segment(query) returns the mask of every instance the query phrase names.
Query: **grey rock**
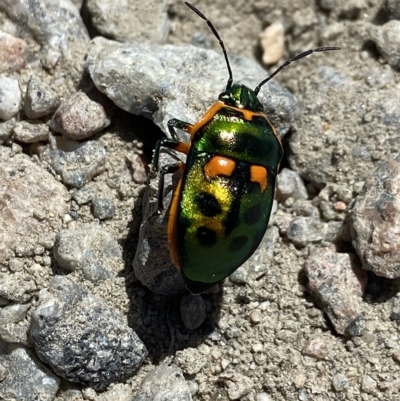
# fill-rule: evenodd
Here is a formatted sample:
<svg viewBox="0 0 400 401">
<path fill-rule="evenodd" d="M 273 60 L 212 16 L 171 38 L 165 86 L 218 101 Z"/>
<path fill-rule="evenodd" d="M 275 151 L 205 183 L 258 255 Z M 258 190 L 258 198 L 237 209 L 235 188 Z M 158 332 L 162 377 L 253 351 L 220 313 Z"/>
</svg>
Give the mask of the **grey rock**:
<svg viewBox="0 0 400 401">
<path fill-rule="evenodd" d="M 208 108 L 215 102 L 219 93 L 224 90 L 227 79 L 227 73 L 222 54 L 188 45 L 177 46 L 167 45 L 163 46 L 138 43 L 132 44 L 122 44 L 97 37 L 92 42 L 87 61 L 87 67 L 97 88 L 106 95 L 119 107 L 132 113 L 151 117 L 164 132 L 168 133 L 167 123 L 172 117 L 193 123 L 203 116 Z M 264 105 L 266 112 L 281 135 L 285 134 L 299 114 L 299 104 L 288 91 L 272 81 L 260 91 L 259 98 Z M 232 67 L 236 81 L 253 88 L 269 74 L 253 61 L 239 56 L 231 57 Z"/>
<path fill-rule="evenodd" d="M 16 123 L 16 120 L 17 119 L 13 118 L 6 121 L 0 121 L 0 145 L 6 142 L 10 139 L 12 135 L 13 129 Z"/>
<path fill-rule="evenodd" d="M 365 80 L 367 84 L 374 88 L 380 89 L 383 88 L 390 87 L 390 85 L 394 85 L 394 74 L 392 68 L 388 65 L 386 65 L 385 68 L 377 67 L 368 71 L 365 76 Z"/>
<path fill-rule="evenodd" d="M 142 184 L 147 182 L 147 177 L 146 166 L 143 160 L 143 159 L 144 158 L 137 154 L 134 154 L 132 158 L 129 160 L 131 164 L 133 172 L 132 177 L 135 183 Z"/>
<path fill-rule="evenodd" d="M 109 125 L 111 121 L 108 117 L 102 105 L 92 100 L 83 92 L 77 92 L 61 103 L 50 122 L 50 127 L 56 132 L 61 133 L 73 140 L 81 140 L 92 136 Z"/>
<path fill-rule="evenodd" d="M 63 182 L 68 185 L 75 188 L 81 188 L 95 176 L 101 173 L 105 170 L 105 158 L 106 152 L 104 147 L 100 142 L 96 141 L 76 142 L 64 137 L 54 137 L 50 136 L 50 145 L 42 148 L 39 151 L 40 158 L 50 164 L 56 173 L 60 175 Z"/>
<path fill-rule="evenodd" d="M 8 299 L 12 301 L 21 303 L 26 302 L 37 292 L 37 287 L 34 280 L 30 275 L 25 272 L 17 272 L 13 274 L 6 272 L 0 272 L 0 296 L 4 298 Z"/>
<path fill-rule="evenodd" d="M 310 339 L 305 342 L 301 351 L 303 355 L 306 355 L 315 359 L 320 360 L 324 359 L 328 357 L 329 351 L 328 345 L 324 339 L 323 337 L 317 337 Z"/>
<path fill-rule="evenodd" d="M 291 207 L 291 211 L 298 216 L 303 216 L 315 218 L 320 218 L 320 212 L 318 208 L 312 204 L 312 202 L 308 200 L 304 199 L 299 199 L 295 201 Z"/>
<path fill-rule="evenodd" d="M 190 375 L 194 375 L 200 372 L 203 367 L 207 364 L 208 360 L 207 356 L 202 353 L 196 348 L 188 348 L 177 352 L 174 359 L 175 363 L 180 367 L 185 374 Z"/>
<path fill-rule="evenodd" d="M 356 335 L 360 335 L 354 326 L 354 322 L 358 322 L 356 326 L 362 321 L 361 308 L 362 297 L 367 281 L 367 277 L 366 272 L 361 269 L 354 255 L 341 253 L 337 253 L 329 248 L 321 248 L 312 250 L 306 262 L 305 271 L 309 280 L 309 288 L 330 320 L 338 334 Z"/>
<path fill-rule="evenodd" d="M 377 381 L 373 379 L 370 375 L 365 374 L 364 376 L 363 374 L 361 385 L 362 390 L 366 393 L 373 394 L 375 393 L 377 385 L 378 385 Z"/>
<path fill-rule="evenodd" d="M 187 291 L 182 279 L 181 272 L 172 264 L 168 248 L 167 227 L 168 215 L 167 210 L 167 206 L 171 200 L 173 190 L 177 183 L 177 176 L 165 175 L 164 198 L 165 211 L 159 215 L 153 215 L 157 210 L 158 175 L 151 174 L 149 177 L 149 184 L 143 198 L 143 219 L 140 228 L 138 246 L 133 263 L 135 275 L 141 282 L 151 290 L 157 293 L 165 295 L 178 295 Z M 167 154 L 161 154 L 161 166 L 177 160 Z"/>
<path fill-rule="evenodd" d="M 249 377 L 240 373 L 236 373 L 232 375 L 224 380 L 224 383 L 228 394 L 229 400 L 237 400 L 249 393 L 254 386 L 253 380 Z"/>
<path fill-rule="evenodd" d="M 32 315 L 31 335 L 36 350 L 41 360 L 48 364 L 60 376 L 69 381 L 82 384 L 103 391 L 110 383 L 127 378 L 140 366 L 147 354 L 145 346 L 127 324 L 125 318 L 118 312 L 67 277 L 59 276 L 52 279 L 48 289 L 41 292 L 39 305 Z"/>
<path fill-rule="evenodd" d="M 398 20 L 400 20 L 400 4 L 399 0 L 387 0 L 385 4 L 386 4 L 387 10 L 390 18 Z"/>
<path fill-rule="evenodd" d="M 31 350 L 12 344 L 6 344 L 0 340 L 0 392 L 2 400 L 7 401 L 37 400 L 52 401 L 56 395 L 59 388 L 59 380 L 45 365 L 40 362 Z"/>
<path fill-rule="evenodd" d="M 299 90 L 302 104 L 306 105 L 308 111 L 294 123 L 289 143 L 290 149 L 289 160 L 291 168 L 299 173 L 302 178 L 310 182 L 320 189 L 331 183 L 340 183 L 351 190 L 365 180 L 379 163 L 397 153 L 399 148 L 400 117 L 397 98 L 398 94 L 392 85 L 385 89 L 377 90 L 350 78 L 352 72 L 344 70 L 339 71 L 330 67 L 322 67 L 308 72 L 307 77 L 299 82 Z M 381 139 L 382 146 L 378 146 L 376 142 L 377 134 Z M 355 106 L 364 103 L 363 109 Z M 361 125 L 357 125 L 354 121 L 362 121 Z"/>
<path fill-rule="evenodd" d="M 28 335 L 30 320 L 26 319 L 27 312 L 30 306 L 27 304 L 11 304 L 4 307 L 0 309 L 0 337 L 3 341 L 11 343 L 18 344 L 28 345 Z"/>
<path fill-rule="evenodd" d="M 400 68 L 400 21 L 396 20 L 390 20 L 381 26 L 371 25 L 370 32 L 371 39 L 375 42 L 378 50 L 382 56 L 388 63 L 391 67 L 398 69 Z"/>
<path fill-rule="evenodd" d="M 338 392 L 345 390 L 349 387 L 349 380 L 346 375 L 345 375 L 341 373 L 337 373 L 333 376 L 332 380 L 332 384 L 335 390 Z"/>
<path fill-rule="evenodd" d="M 399 202 L 400 184 L 400 155 L 395 159 L 385 162 L 367 179 L 361 192 L 358 196 L 351 213 L 353 244 L 360 258 L 365 269 L 372 270 L 375 274 L 389 278 L 395 278 L 400 277 L 400 235 L 398 221 L 400 214 Z"/>
<path fill-rule="evenodd" d="M 189 294 L 182 297 L 180 303 L 180 310 L 183 323 L 186 328 L 190 330 L 192 329 L 196 329 L 201 326 L 204 321 L 206 317 L 206 310 L 204 301 L 201 295 L 195 295 Z"/>
<path fill-rule="evenodd" d="M 165 0 L 160 1 L 155 0 L 143 2 L 139 2 L 134 0 L 126 0 L 116 3 L 111 0 L 88 0 L 87 6 L 93 24 L 100 33 L 104 36 L 121 42 L 134 41 L 142 42 L 146 40 L 152 42 L 161 43 L 167 40 L 170 28 L 168 22 L 168 2 Z"/>
<path fill-rule="evenodd" d="M 93 200 L 92 205 L 92 210 L 93 216 L 99 219 L 100 220 L 106 220 L 111 219 L 114 217 L 115 211 L 115 206 L 112 201 L 106 198 L 99 198 L 95 197 Z"/>
<path fill-rule="evenodd" d="M 22 39 L 15 36 L 11 34 L 0 30 L 0 72 L 15 71 L 19 71 L 25 67 L 27 63 L 27 59 L 29 56 L 28 48 L 28 44 Z"/>
<path fill-rule="evenodd" d="M 66 201 L 69 197 L 65 187 L 54 179 L 49 173 L 36 164 L 25 154 L 12 154 L 10 149 L 0 146 L 0 192 L 0 226 L 2 230 L 2 239 L 0 243 L 0 262 L 7 260 L 15 253 L 22 256 L 34 255 L 34 250 L 39 240 L 47 235 L 49 229 L 56 230 L 61 227 L 61 218 L 67 211 Z"/>
<path fill-rule="evenodd" d="M 31 346 L 31 343 L 28 338 L 29 328 L 30 325 L 28 321 L 17 323 L 11 323 L 0 326 L 0 339 L 8 343 L 17 344 L 24 346 Z"/>
<path fill-rule="evenodd" d="M 297 172 L 291 170 L 287 168 L 283 168 L 280 172 L 277 177 L 277 195 L 281 201 L 283 201 L 290 197 L 294 199 L 307 199 L 308 196 L 306 188 L 303 181 Z"/>
<path fill-rule="evenodd" d="M 286 234 L 288 238 L 296 244 L 304 246 L 308 244 L 308 243 L 319 242 L 325 239 L 327 232 L 327 224 L 323 222 L 318 218 L 300 216 L 293 219 L 290 223 L 287 229 Z"/>
<path fill-rule="evenodd" d="M 81 68 L 84 54 L 86 53 L 89 42 L 89 37 L 80 15 L 78 8 L 69 0 L 61 2 L 55 2 L 51 0 L 40 1 L 36 0 L 32 1 L 28 0 L 3 0 L 0 5 L 0 10 L 5 11 L 11 19 L 24 26 L 25 30 L 31 32 L 41 47 L 41 60 L 44 66 L 49 69 L 54 68 L 61 58 L 65 67 L 69 67 L 72 74 L 76 74 Z"/>
<path fill-rule="evenodd" d="M 2 75 L 0 77 L 0 119 L 4 120 L 8 120 L 14 116 L 18 113 L 21 106 L 21 92 L 19 86 L 18 80 Z"/>
<path fill-rule="evenodd" d="M 391 304 L 392 308 L 390 316 L 390 319 L 393 320 L 400 321 L 400 302 L 399 298 L 395 297 L 397 298 L 393 298 Z"/>
<path fill-rule="evenodd" d="M 104 392 L 99 394 L 90 388 L 86 388 L 86 391 L 90 390 L 92 391 L 91 398 L 84 394 L 84 397 L 89 400 L 91 399 L 101 401 L 132 401 L 132 389 L 130 385 L 121 383 L 116 383 Z M 85 389 L 83 392 L 84 393 Z"/>
<path fill-rule="evenodd" d="M 345 334 L 352 337 L 359 336 L 357 337 L 362 336 L 365 332 L 366 324 L 366 320 L 363 315 L 359 315 L 346 327 L 346 331 Z"/>
<path fill-rule="evenodd" d="M 114 277 L 124 268 L 121 249 L 116 241 L 108 232 L 93 228 L 89 228 L 81 231 L 75 230 L 66 230 L 62 231 L 58 234 L 56 243 L 54 249 L 54 258 L 60 266 L 69 271 L 81 270 L 86 278 L 94 282 Z"/>
<path fill-rule="evenodd" d="M 13 304 L 4 307 L 0 309 L 0 325 L 4 325 L 10 323 L 16 323 L 24 319 L 29 308 L 29 305 L 17 304 Z"/>
<path fill-rule="evenodd" d="M 58 105 L 59 101 L 57 94 L 47 85 L 36 78 L 35 77 L 31 77 L 28 83 L 24 101 L 23 109 L 28 118 L 35 119 L 45 116 L 51 113 L 55 110 Z"/>
<path fill-rule="evenodd" d="M 72 197 L 78 205 L 84 205 L 90 203 L 95 198 L 96 194 L 94 190 L 92 188 L 88 187 L 83 187 L 83 188 L 75 190 L 72 191 Z"/>
<path fill-rule="evenodd" d="M 16 123 L 16 124 L 13 130 L 15 140 L 25 143 L 33 143 L 41 141 L 47 141 L 49 137 L 50 133 L 49 129 L 47 125 L 40 122 L 36 122 L 32 121 L 31 122 L 25 121 L 20 121 Z"/>
<path fill-rule="evenodd" d="M 166 365 L 159 365 L 151 371 L 148 374 L 142 382 L 141 387 L 131 401 L 151 401 L 155 400 L 160 401 L 191 401 L 192 399 L 189 386 L 183 377 L 182 370 L 175 365 L 168 366 Z"/>
</svg>

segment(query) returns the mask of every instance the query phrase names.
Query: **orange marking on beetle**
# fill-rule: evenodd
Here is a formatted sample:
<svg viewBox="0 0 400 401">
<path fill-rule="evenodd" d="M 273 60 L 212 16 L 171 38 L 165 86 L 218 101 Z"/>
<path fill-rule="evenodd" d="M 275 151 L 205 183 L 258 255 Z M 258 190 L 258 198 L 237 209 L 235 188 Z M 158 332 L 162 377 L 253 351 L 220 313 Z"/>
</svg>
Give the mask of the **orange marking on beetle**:
<svg viewBox="0 0 400 401">
<path fill-rule="evenodd" d="M 168 224 L 167 228 L 168 240 L 168 246 L 172 263 L 175 265 L 178 270 L 180 270 L 180 264 L 178 252 L 177 237 L 177 222 L 178 212 L 179 198 L 182 181 L 182 179 L 180 179 L 174 191 L 171 202 L 169 212 Z M 178 172 L 183 172 L 185 165 L 184 163 L 180 163 Z"/>
<path fill-rule="evenodd" d="M 204 172 L 206 179 L 210 180 L 214 178 L 219 175 L 230 177 L 232 175 L 236 165 L 235 161 L 232 159 L 220 156 L 213 156 L 210 160 L 204 167 Z"/>
<path fill-rule="evenodd" d="M 268 185 L 268 173 L 266 168 L 262 166 L 256 165 L 251 165 L 250 168 L 250 181 L 253 182 L 259 183 L 261 190 L 261 192 L 264 192 Z"/>
<path fill-rule="evenodd" d="M 234 110 L 241 113 L 244 119 L 248 121 L 252 120 L 254 116 L 259 116 L 265 118 L 269 122 L 273 129 L 275 135 L 280 141 L 280 139 L 275 130 L 273 126 L 269 121 L 265 113 L 257 113 L 249 110 L 228 106 L 221 101 L 217 101 L 217 102 L 213 104 L 203 117 L 194 124 L 188 128 L 187 132 L 191 135 L 191 138 L 205 125 L 214 117 L 216 113 L 222 109 L 226 108 Z"/>
<path fill-rule="evenodd" d="M 200 129 L 212 119 L 218 111 L 226 107 L 226 106 L 223 102 L 219 101 L 217 101 L 217 102 L 213 104 L 203 117 L 194 124 L 188 129 L 188 133 L 189 133 L 193 139 L 193 137 L 199 129 Z"/>
</svg>

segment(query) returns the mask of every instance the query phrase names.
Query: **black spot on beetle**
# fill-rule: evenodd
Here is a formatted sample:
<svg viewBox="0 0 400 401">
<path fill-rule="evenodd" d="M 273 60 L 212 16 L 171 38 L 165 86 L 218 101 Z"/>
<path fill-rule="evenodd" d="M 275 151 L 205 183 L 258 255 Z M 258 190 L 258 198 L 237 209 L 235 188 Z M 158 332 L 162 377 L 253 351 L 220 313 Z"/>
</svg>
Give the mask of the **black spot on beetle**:
<svg viewBox="0 0 400 401">
<path fill-rule="evenodd" d="M 204 246 L 211 247 L 215 245 L 217 241 L 217 236 L 216 232 L 204 226 L 202 226 L 197 228 L 196 235 L 199 242 L 202 246 Z"/>
<path fill-rule="evenodd" d="M 257 223 L 258 223 L 259 220 L 261 215 L 261 208 L 260 204 L 255 204 L 257 205 L 254 205 L 247 210 L 244 215 L 244 220 L 247 225 L 253 225 Z"/>
<path fill-rule="evenodd" d="M 235 237 L 231 242 L 229 246 L 229 251 L 233 252 L 237 252 L 241 250 L 247 243 L 249 238 L 243 235 L 241 236 Z"/>
<path fill-rule="evenodd" d="M 222 209 L 218 200 L 211 194 L 207 192 L 201 192 L 200 194 L 195 197 L 195 202 L 199 210 L 202 214 L 203 215 L 207 217 L 214 217 L 222 213 Z"/>
</svg>

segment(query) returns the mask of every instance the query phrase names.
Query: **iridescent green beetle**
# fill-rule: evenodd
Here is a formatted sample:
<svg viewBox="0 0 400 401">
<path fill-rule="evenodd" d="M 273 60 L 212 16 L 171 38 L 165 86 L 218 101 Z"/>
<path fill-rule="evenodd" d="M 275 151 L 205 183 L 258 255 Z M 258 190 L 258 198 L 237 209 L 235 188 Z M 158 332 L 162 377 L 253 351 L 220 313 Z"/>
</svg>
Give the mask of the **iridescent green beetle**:
<svg viewBox="0 0 400 401">
<path fill-rule="evenodd" d="M 164 175 L 180 171 L 184 172 L 174 192 L 169 211 L 168 238 L 171 260 L 181 272 L 186 286 L 191 293 L 197 294 L 205 291 L 231 274 L 251 256 L 261 241 L 267 228 L 273 202 L 277 172 L 283 155 L 280 137 L 264 112 L 263 106 L 257 97 L 261 87 L 291 62 L 317 52 L 340 49 L 336 47 L 322 47 L 304 52 L 287 61 L 253 90 L 243 85 L 233 84 L 232 72 L 224 45 L 213 24 L 190 3 L 184 3 L 205 21 L 221 45 L 229 73 L 229 77 L 225 91 L 219 95 L 218 100 L 196 124 L 191 124 L 175 119 L 168 121 L 168 128 L 173 139 L 162 138 L 156 145 L 153 162 L 153 172 L 157 172 L 161 147 L 166 147 L 187 154 L 186 164 L 178 163 L 161 168 L 158 195 L 158 208 L 160 213 L 163 209 Z M 182 142 L 176 132 L 177 128 L 190 134 L 190 143 Z"/>
</svg>

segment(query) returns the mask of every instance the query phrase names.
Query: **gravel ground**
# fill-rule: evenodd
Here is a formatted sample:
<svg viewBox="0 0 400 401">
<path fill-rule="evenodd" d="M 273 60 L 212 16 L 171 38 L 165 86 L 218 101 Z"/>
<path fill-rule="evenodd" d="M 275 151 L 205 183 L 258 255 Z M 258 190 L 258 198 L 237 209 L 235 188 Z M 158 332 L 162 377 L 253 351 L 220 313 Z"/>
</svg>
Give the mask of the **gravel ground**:
<svg viewBox="0 0 400 401">
<path fill-rule="evenodd" d="M 228 50 L 235 79 L 253 88 L 283 62 L 301 52 L 321 46 L 341 46 L 341 51 L 318 53 L 291 64 L 263 88 L 259 97 L 282 138 L 285 154 L 277 184 L 275 211 L 261 246 L 247 262 L 220 285 L 197 297 L 187 293 L 170 261 L 166 245 L 165 216 L 152 221 L 158 177 L 147 177 L 155 142 L 167 134 L 166 122 L 174 117 L 193 123 L 203 115 L 226 85 L 227 73 L 220 47 L 204 21 L 178 1 L 98 0 L 4 0 L 0 5 L 0 400 L 132 400 L 263 401 L 400 400 L 399 290 L 400 264 L 400 155 L 400 2 L 396 0 L 245 1 L 205 0 L 193 4 L 212 20 Z M 166 182 L 166 203 L 173 188 L 174 180 Z M 161 164 L 168 163 L 170 155 L 164 155 Z"/>
</svg>

